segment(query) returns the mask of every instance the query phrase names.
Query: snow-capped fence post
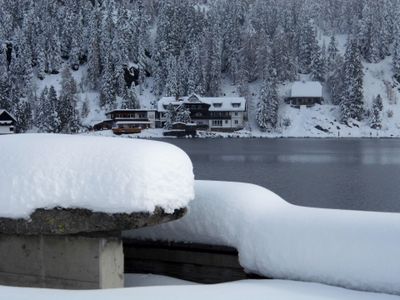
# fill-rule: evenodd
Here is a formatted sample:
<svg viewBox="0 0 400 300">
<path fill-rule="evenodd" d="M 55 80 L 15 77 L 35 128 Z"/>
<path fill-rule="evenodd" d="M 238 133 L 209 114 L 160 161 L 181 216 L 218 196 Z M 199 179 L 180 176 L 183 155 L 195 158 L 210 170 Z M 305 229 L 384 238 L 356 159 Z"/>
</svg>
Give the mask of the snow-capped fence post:
<svg viewBox="0 0 400 300">
<path fill-rule="evenodd" d="M 187 205 L 194 197 L 194 176 L 191 161 L 183 151 L 176 147 L 165 143 L 79 136 L 29 134 L 1 137 L 0 142 L 0 254 L 0 285 L 5 285 L 73 289 L 119 288 L 124 286 L 124 262 L 121 231 L 154 225 L 178 219 L 185 214 Z"/>
<path fill-rule="evenodd" d="M 122 243 L 120 236 L 123 229 L 140 227 L 162 223 L 179 218 L 184 215 L 185 209 L 176 210 L 173 214 L 168 214 L 159 208 L 153 213 L 112 214 L 98 213 L 80 209 L 59 209 L 47 210 L 39 209 L 32 214 L 30 220 L 4 218 L 0 218 L 0 285 L 25 286 L 70 289 L 89 289 L 116 288 L 123 287 L 124 281 L 124 259 Z"/>
</svg>

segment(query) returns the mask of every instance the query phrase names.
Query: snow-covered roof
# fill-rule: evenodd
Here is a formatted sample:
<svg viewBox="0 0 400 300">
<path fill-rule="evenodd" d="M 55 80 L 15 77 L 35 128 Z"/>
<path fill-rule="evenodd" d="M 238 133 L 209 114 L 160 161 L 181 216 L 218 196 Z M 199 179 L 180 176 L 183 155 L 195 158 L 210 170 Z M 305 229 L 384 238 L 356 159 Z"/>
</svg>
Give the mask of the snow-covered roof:
<svg viewBox="0 0 400 300">
<path fill-rule="evenodd" d="M 35 209 L 42 208 L 50 209 L 55 207 L 88 209 L 96 212 L 115 213 L 151 212 L 157 207 L 162 207 L 166 213 L 170 213 L 177 209 L 185 207 L 194 197 L 194 183 L 193 166 L 188 156 L 178 147 L 166 143 L 144 140 L 116 139 L 107 137 L 80 136 L 47 134 L 26 134 L 0 137 L 0 154 L 0 217 L 13 218 L 28 218 Z"/>
<path fill-rule="evenodd" d="M 117 121 L 116 124 L 118 125 L 120 125 L 127 124 L 125 125 L 134 124 L 132 125 L 137 124 L 153 124 L 149 121 Z"/>
<path fill-rule="evenodd" d="M 246 111 L 246 102 L 245 98 L 241 97 L 203 97 L 193 94 L 194 95 L 184 97 L 180 97 L 178 100 L 174 97 L 165 97 L 161 98 L 158 102 L 158 112 L 166 112 L 166 107 L 170 104 L 177 106 L 188 103 L 188 104 L 193 103 L 204 103 L 210 105 L 209 111 L 227 111 L 242 112 Z"/>
<path fill-rule="evenodd" d="M 12 121 L 0 121 L 0 125 L 11 125 L 12 123 Z"/>
<path fill-rule="evenodd" d="M 1 116 L 4 112 L 7 113 L 15 122 L 16 120 L 16 119 L 11 113 L 4 109 L 0 109 L 0 114 Z"/>
<path fill-rule="evenodd" d="M 124 112 L 154 112 L 158 110 L 154 109 L 148 109 L 144 108 L 140 109 L 141 108 L 137 109 L 116 109 L 106 112 L 106 115 L 113 113 Z"/>
<path fill-rule="evenodd" d="M 304 97 L 321 98 L 322 96 L 322 86 L 320 82 L 316 81 L 298 81 L 293 83 L 291 91 L 291 97 Z"/>
</svg>

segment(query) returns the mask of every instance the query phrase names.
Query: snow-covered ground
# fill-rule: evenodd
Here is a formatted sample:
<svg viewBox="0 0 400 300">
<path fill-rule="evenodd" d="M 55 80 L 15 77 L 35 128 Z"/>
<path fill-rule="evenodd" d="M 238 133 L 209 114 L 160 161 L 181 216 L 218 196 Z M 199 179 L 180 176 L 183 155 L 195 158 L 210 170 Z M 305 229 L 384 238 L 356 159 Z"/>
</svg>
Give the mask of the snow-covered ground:
<svg viewBox="0 0 400 300">
<path fill-rule="evenodd" d="M 281 126 L 274 132 L 270 133 L 261 132 L 258 128 L 255 120 L 261 82 L 257 81 L 249 84 L 248 113 L 248 122 L 244 130 L 232 134 L 226 133 L 208 133 L 200 134 L 201 137 L 265 137 L 269 138 L 280 137 L 318 137 L 322 138 L 353 137 L 400 137 L 400 86 L 396 86 L 392 78 L 393 74 L 391 67 L 392 58 L 389 56 L 377 64 L 364 63 L 364 94 L 365 110 L 372 109 L 372 101 L 379 93 L 383 100 L 382 129 L 378 130 L 371 129 L 368 118 L 360 122 L 351 122 L 349 126 L 339 123 L 340 116 L 339 107 L 331 104 L 329 93 L 324 85 L 324 97 L 327 101 L 322 105 L 318 105 L 313 108 L 299 110 L 283 103 L 283 98 L 289 94 L 292 83 L 284 83 L 279 88 L 279 93 L 282 99 L 279 113 Z M 89 91 L 83 88 L 86 74 L 86 67 L 82 66 L 78 71 L 74 71 L 73 75 L 79 85 L 79 109 L 85 100 L 88 104 L 90 111 L 89 115 L 81 120 L 84 126 L 90 126 L 105 119 L 105 111 L 99 107 L 99 92 Z M 158 98 L 153 94 L 153 80 L 150 76 L 145 81 L 141 95 L 140 87 L 136 87 L 137 93 L 142 108 L 153 108 Z M 37 94 L 46 86 L 54 85 L 56 90 L 60 90 L 60 74 L 56 75 L 47 75 L 44 80 L 36 80 Z M 238 96 L 237 87 L 227 78 L 223 78 L 222 89 L 222 96 Z M 134 137 L 162 137 L 162 130 L 145 130 L 142 134 Z M 346 36 L 341 35 L 337 37 L 339 51 L 343 54 L 345 50 Z M 319 41 L 325 40 L 326 44 L 330 41 L 328 36 L 322 36 Z M 283 126 L 284 120 L 290 120 L 290 126 Z M 308 76 L 302 76 L 301 79 L 309 80 Z M 119 104 L 122 99 L 117 99 Z"/>
<path fill-rule="evenodd" d="M 152 274 L 125 274 L 124 279 L 124 286 L 128 288 L 131 287 L 136 287 L 159 286 L 163 286 L 192 285 L 197 285 L 197 283 L 192 282 L 171 277 L 167 276 Z"/>
<path fill-rule="evenodd" d="M 317 282 L 360 290 L 400 294 L 400 214 L 371 212 L 333 210 L 301 207 L 292 205 L 267 189 L 249 184 L 220 182 L 196 181 L 195 188 L 196 199 L 190 203 L 188 214 L 180 220 L 157 226 L 126 232 L 125 236 L 135 238 L 203 243 L 232 246 L 239 250 L 240 263 L 247 271 L 273 278 Z"/>
<path fill-rule="evenodd" d="M 108 290 L 76 291 L 23 288 L 5 287 L 0 285 L 0 298 L 10 300 L 107 300 L 130 300 L 134 299 L 141 300 L 145 300 L 149 299 L 153 300 L 214 300 L 226 299 L 233 300 L 253 299 L 260 300 L 264 299 L 283 300 L 391 300 L 400 300 L 398 296 L 355 291 L 313 283 L 298 282 L 278 280 L 249 280 L 223 284 L 209 285 L 176 285 L 141 287 Z"/>
<path fill-rule="evenodd" d="M 27 218 L 36 208 L 86 208 L 91 210 L 111 213 L 124 212 L 128 213 L 142 211 L 151 212 L 158 206 L 169 212 L 186 206 L 194 197 L 194 179 L 192 163 L 187 155 L 181 149 L 166 143 L 141 140 L 115 139 L 104 137 L 97 137 L 45 134 L 25 134 L 17 135 L 0 136 L 0 217 Z"/>
</svg>

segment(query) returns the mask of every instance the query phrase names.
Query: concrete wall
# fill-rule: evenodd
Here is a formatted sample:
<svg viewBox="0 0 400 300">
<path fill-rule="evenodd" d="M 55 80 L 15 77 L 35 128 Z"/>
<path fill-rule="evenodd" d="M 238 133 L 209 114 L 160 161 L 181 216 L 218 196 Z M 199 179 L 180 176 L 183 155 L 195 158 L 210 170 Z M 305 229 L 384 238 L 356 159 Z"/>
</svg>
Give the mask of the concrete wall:
<svg viewBox="0 0 400 300">
<path fill-rule="evenodd" d="M 123 287 L 123 251 L 121 241 L 117 238 L 97 238 L 66 236 L 30 236 L 0 235 L 0 285 L 24 286 L 69 289 L 83 289 L 114 288 Z"/>
</svg>

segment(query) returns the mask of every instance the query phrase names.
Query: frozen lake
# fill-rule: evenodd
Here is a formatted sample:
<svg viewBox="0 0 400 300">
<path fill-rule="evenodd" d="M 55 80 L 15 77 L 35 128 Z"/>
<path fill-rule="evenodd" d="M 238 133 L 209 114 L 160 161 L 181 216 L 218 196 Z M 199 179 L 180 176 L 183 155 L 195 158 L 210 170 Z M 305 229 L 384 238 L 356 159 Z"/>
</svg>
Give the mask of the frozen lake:
<svg viewBox="0 0 400 300">
<path fill-rule="evenodd" d="M 297 205 L 317 207 L 395 212 L 400 212 L 400 140 L 381 139 L 377 140 L 364 139 L 338 140 L 328 139 L 324 140 L 318 139 L 180 139 L 178 140 L 165 140 L 178 146 L 187 152 L 193 161 L 196 179 L 239 181 L 257 184 L 265 187 L 275 192 L 288 201 Z"/>
</svg>

